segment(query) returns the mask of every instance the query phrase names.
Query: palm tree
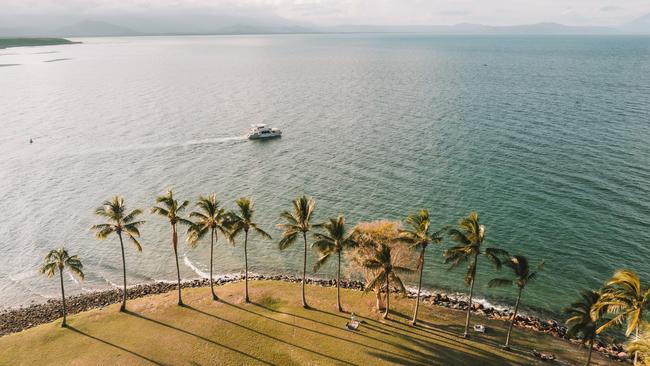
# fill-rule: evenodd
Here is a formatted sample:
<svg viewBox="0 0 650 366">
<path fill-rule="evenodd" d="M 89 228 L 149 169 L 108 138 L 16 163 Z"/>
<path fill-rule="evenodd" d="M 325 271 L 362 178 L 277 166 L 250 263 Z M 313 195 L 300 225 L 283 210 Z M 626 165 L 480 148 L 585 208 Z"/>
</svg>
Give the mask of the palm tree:
<svg viewBox="0 0 650 366">
<path fill-rule="evenodd" d="M 67 311 L 66 306 L 63 278 L 63 271 L 66 267 L 71 272 L 79 276 L 82 280 L 84 279 L 83 266 L 77 255 L 70 256 L 63 246 L 61 248 L 50 251 L 45 257 L 43 265 L 40 268 L 40 273 L 46 274 L 49 279 L 54 276 L 58 270 L 60 276 L 60 280 L 62 295 L 62 308 L 63 316 L 62 327 L 67 327 L 66 318 Z"/>
<path fill-rule="evenodd" d="M 302 292 L 302 304 L 304 308 L 308 308 L 305 296 L 305 287 L 307 260 L 307 232 L 311 230 L 310 220 L 314 210 L 315 204 L 314 200 L 304 195 L 292 201 L 293 205 L 293 213 L 286 211 L 280 215 L 287 220 L 287 223 L 277 225 L 284 230 L 281 241 L 279 243 L 279 247 L 282 251 L 287 248 L 296 241 L 297 238 L 301 233 L 304 241 L 303 272 L 301 294 Z"/>
<path fill-rule="evenodd" d="M 509 350 L 509 344 L 511 333 L 518 311 L 523 290 L 524 290 L 525 286 L 537 276 L 537 272 L 531 272 L 530 269 L 527 258 L 521 255 L 515 255 L 503 263 L 512 270 L 515 276 L 515 279 L 505 278 L 495 278 L 488 282 L 488 287 L 507 286 L 511 286 L 514 284 L 518 289 L 518 294 L 514 310 L 508 330 L 504 348 Z M 543 266 L 543 261 L 537 266 L 540 270 Z"/>
<path fill-rule="evenodd" d="M 623 269 L 615 272 L 611 279 L 606 282 L 605 286 L 600 299 L 594 311 L 598 311 L 602 309 L 615 315 L 610 320 L 597 329 L 597 333 L 600 333 L 610 326 L 623 324 L 623 321 L 627 323 L 625 335 L 628 337 L 635 331 L 635 338 L 639 339 L 640 327 L 640 322 L 643 318 L 643 311 L 648 307 L 650 292 L 649 286 L 642 287 L 640 278 L 634 271 Z M 638 359 L 638 352 L 635 352 L 634 361 L 634 365 L 637 365 Z"/>
<path fill-rule="evenodd" d="M 340 299 L 340 282 L 341 260 L 341 254 L 344 249 L 355 247 L 355 241 L 352 239 L 352 235 L 346 232 L 344 215 L 340 215 L 336 218 L 330 218 L 328 222 L 319 225 L 317 226 L 325 229 L 326 234 L 317 233 L 313 234 L 316 241 L 311 245 L 317 248 L 321 255 L 314 268 L 315 273 L 323 265 L 324 265 L 333 254 L 337 254 L 337 274 L 336 278 L 337 288 L 337 307 L 339 312 L 343 312 Z"/>
<path fill-rule="evenodd" d="M 177 225 L 182 224 L 190 227 L 194 224 L 192 222 L 180 216 L 185 209 L 189 205 L 189 201 L 185 200 L 180 203 L 174 198 L 172 190 L 169 190 L 166 195 L 161 195 L 156 198 L 156 203 L 161 204 L 161 206 L 155 206 L 151 208 L 151 213 L 165 217 L 169 220 L 172 230 L 172 244 L 176 263 L 178 287 L 178 305 L 181 306 L 183 305 L 181 293 L 181 286 L 180 271 L 178 259 L 178 240 Z"/>
<path fill-rule="evenodd" d="M 477 269 L 479 255 L 484 254 L 499 270 L 501 266 L 500 256 L 507 256 L 508 254 L 505 250 L 494 248 L 487 248 L 483 249 L 483 243 L 485 235 L 485 226 L 480 223 L 478 214 L 475 212 L 471 212 L 468 217 L 460 219 L 458 225 L 458 229 L 451 229 L 449 232 L 452 240 L 456 242 L 458 245 L 448 249 L 444 252 L 445 258 L 445 263 L 451 263 L 450 270 L 465 262 L 469 262 L 467 271 L 465 277 L 466 284 L 470 286 L 469 300 L 463 337 L 467 339 L 469 329 L 470 317 L 472 306 L 473 292 Z"/>
<path fill-rule="evenodd" d="M 252 230 L 264 238 L 271 239 L 271 236 L 263 230 L 258 227 L 253 221 L 254 210 L 252 202 L 249 198 L 240 198 L 235 202 L 239 210 L 239 213 L 233 212 L 229 213 L 227 220 L 227 226 L 231 228 L 229 241 L 234 242 L 235 237 L 243 231 L 245 235 L 244 245 L 245 265 L 245 302 L 250 302 L 248 290 L 248 271 L 247 248 L 247 243 L 249 231 Z"/>
<path fill-rule="evenodd" d="M 417 260 L 417 268 L 419 271 L 419 277 L 418 286 L 415 309 L 412 321 L 412 325 L 416 325 L 419 307 L 419 303 L 422 284 L 423 271 L 425 258 L 425 251 L 429 244 L 440 244 L 442 241 L 442 229 L 430 234 L 430 225 L 429 212 L 425 209 L 421 209 L 418 213 L 407 217 L 406 222 L 410 227 L 410 229 L 404 229 L 400 230 L 400 239 L 409 244 L 415 249 L 420 249 L 420 254 Z"/>
<path fill-rule="evenodd" d="M 137 239 L 140 235 L 139 228 L 145 222 L 136 220 L 138 216 L 142 214 L 142 210 L 136 209 L 128 213 L 122 197 L 116 196 L 109 201 L 106 201 L 99 207 L 95 210 L 95 214 L 106 219 L 107 223 L 93 225 L 91 229 L 95 231 L 97 240 L 104 240 L 111 234 L 115 233 L 119 239 L 121 249 L 123 270 L 123 295 L 120 311 L 126 311 L 127 289 L 125 255 L 122 233 L 124 233 L 127 237 L 135 246 L 138 252 L 142 252 L 142 247 Z"/>
<path fill-rule="evenodd" d="M 209 232 L 211 241 L 210 248 L 210 284 L 213 300 L 219 300 L 214 290 L 213 277 L 213 258 L 214 246 L 218 239 L 218 232 L 221 232 L 224 236 L 228 237 L 228 233 L 225 220 L 226 216 L 224 209 L 220 207 L 220 205 L 215 193 L 208 196 L 201 196 L 196 204 L 198 210 L 190 213 L 189 217 L 196 220 L 189 229 L 187 241 L 192 246 L 196 246 L 197 242 Z"/>
<path fill-rule="evenodd" d="M 628 344 L 626 348 L 627 352 L 632 353 L 638 354 L 642 357 L 644 366 L 650 366 L 650 324 L 644 321 L 642 324 L 643 331 L 639 337 Z"/>
<path fill-rule="evenodd" d="M 585 365 L 588 366 L 590 364 L 594 341 L 597 335 L 597 329 L 601 321 L 601 316 L 603 312 L 596 310 L 596 306 L 601 296 L 600 292 L 591 290 L 583 290 L 580 295 L 580 299 L 569 306 L 565 311 L 569 317 L 565 323 L 567 327 L 567 336 L 574 337 L 580 335 L 583 343 L 589 345 L 587 360 Z"/>
<path fill-rule="evenodd" d="M 375 277 L 367 284 L 364 291 L 367 292 L 372 290 L 383 282 L 386 290 L 386 301 L 385 312 L 383 315 L 384 320 L 388 318 L 389 310 L 390 279 L 397 285 L 399 292 L 406 293 L 406 289 L 398 274 L 409 274 L 414 272 L 412 269 L 395 265 L 391 246 L 384 243 L 377 243 L 375 252 L 372 258 L 365 260 L 364 267 L 377 273 Z"/>
</svg>

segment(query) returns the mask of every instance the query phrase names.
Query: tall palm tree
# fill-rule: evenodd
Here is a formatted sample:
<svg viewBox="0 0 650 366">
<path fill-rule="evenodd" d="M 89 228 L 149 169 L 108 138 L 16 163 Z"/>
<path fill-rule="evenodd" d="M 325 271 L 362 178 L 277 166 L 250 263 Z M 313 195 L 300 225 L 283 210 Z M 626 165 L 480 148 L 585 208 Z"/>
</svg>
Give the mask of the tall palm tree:
<svg viewBox="0 0 650 366">
<path fill-rule="evenodd" d="M 248 271 L 247 248 L 247 243 L 249 231 L 252 230 L 264 238 L 271 239 L 271 236 L 263 230 L 259 228 L 257 224 L 253 222 L 254 208 L 250 198 L 239 198 L 236 202 L 239 212 L 230 212 L 227 219 L 227 226 L 231 228 L 229 240 L 234 243 L 234 238 L 243 231 L 245 235 L 244 245 L 245 265 L 245 302 L 250 302 L 248 290 Z"/>
<path fill-rule="evenodd" d="M 567 335 L 574 337 L 581 335 L 582 343 L 589 344 L 587 360 L 585 365 L 589 366 L 591 359 L 594 341 L 597 335 L 597 329 L 602 322 L 601 318 L 603 311 L 595 308 L 601 296 L 600 292 L 591 290 L 583 290 L 580 295 L 582 297 L 565 309 L 565 313 L 569 316 L 565 323 L 567 327 Z"/>
<path fill-rule="evenodd" d="M 470 318 L 472 306 L 473 292 L 476 276 L 479 255 L 483 255 L 493 262 L 499 270 L 501 266 L 501 257 L 509 255 L 505 250 L 494 248 L 483 248 L 483 244 L 485 236 L 485 226 L 480 224 L 478 212 L 471 212 L 468 216 L 459 220 L 458 229 L 451 229 L 449 232 L 452 240 L 456 242 L 458 245 L 448 249 L 444 252 L 445 258 L 445 263 L 451 263 L 450 270 L 468 261 L 468 266 L 465 278 L 466 284 L 470 286 L 469 300 L 468 305 L 465 325 L 464 338 L 468 337 Z"/>
<path fill-rule="evenodd" d="M 215 193 L 208 196 L 201 196 L 196 204 L 198 210 L 190 213 L 189 217 L 195 220 L 193 225 L 189 229 L 187 241 L 192 246 L 196 246 L 197 242 L 209 232 L 210 236 L 210 284 L 213 300 L 219 300 L 214 290 L 213 277 L 213 258 L 214 246 L 218 239 L 218 231 L 228 238 L 229 233 L 226 224 L 226 214 L 224 209 L 220 207 L 220 205 Z"/>
<path fill-rule="evenodd" d="M 514 310 L 508 330 L 504 348 L 509 350 L 509 343 L 513 327 L 518 311 L 523 290 L 529 282 L 535 279 L 537 275 L 537 272 L 531 272 L 527 258 L 521 255 L 514 255 L 508 260 L 503 263 L 512 270 L 515 276 L 514 279 L 508 278 L 495 278 L 488 282 L 488 287 L 507 286 L 511 286 L 514 284 L 518 290 L 518 294 Z M 543 261 L 537 266 L 540 270 L 543 266 Z"/>
<path fill-rule="evenodd" d="M 83 266 L 77 255 L 70 256 L 64 247 L 50 251 L 45 257 L 43 265 L 40 268 L 40 273 L 45 274 L 49 278 L 53 277 L 58 270 L 60 277 L 60 282 L 62 294 L 62 310 L 63 316 L 62 327 L 67 327 L 66 317 L 67 313 L 63 277 L 63 270 L 66 268 L 72 273 L 79 276 L 82 280 L 84 279 Z"/>
<path fill-rule="evenodd" d="M 337 308 L 339 312 L 343 312 L 340 299 L 340 282 L 341 260 L 341 254 L 343 250 L 354 247 L 355 243 L 351 234 L 346 231 L 344 215 L 340 215 L 336 218 L 330 218 L 328 222 L 318 225 L 325 230 L 326 234 L 314 233 L 314 239 L 316 240 L 311 246 L 317 248 L 321 255 L 314 268 L 315 273 L 323 265 L 325 264 L 332 255 L 336 254 L 337 258 L 337 274 L 336 278 L 337 288 Z"/>
<path fill-rule="evenodd" d="M 165 217 L 169 220 L 172 230 L 172 244 L 176 263 L 178 287 L 178 304 L 179 306 L 183 305 L 181 293 L 181 288 L 180 269 L 178 259 L 178 238 L 177 225 L 180 224 L 191 227 L 194 223 L 180 216 L 182 213 L 189 204 L 189 201 L 185 200 L 180 203 L 174 198 L 172 190 L 170 190 L 164 195 L 158 196 L 155 202 L 161 205 L 157 206 L 153 206 L 151 209 L 151 213 Z"/>
<path fill-rule="evenodd" d="M 422 209 L 417 213 L 407 217 L 406 222 L 410 228 L 400 230 L 400 239 L 409 244 L 415 249 L 419 249 L 420 253 L 417 260 L 417 268 L 419 272 L 418 288 L 415 307 L 412 321 L 412 325 L 416 325 L 418 313 L 422 283 L 423 271 L 425 259 L 425 251 L 429 244 L 440 244 L 443 240 L 442 235 L 443 229 L 430 234 L 430 225 L 429 213 L 426 209 Z"/>
<path fill-rule="evenodd" d="M 109 235 L 114 233 L 118 236 L 121 248 L 123 271 L 123 293 L 120 311 L 126 311 L 127 291 L 125 255 L 123 239 L 123 232 L 127 237 L 135 246 L 137 251 L 141 252 L 142 248 L 137 238 L 140 236 L 139 227 L 145 223 L 144 221 L 138 221 L 136 218 L 142 214 L 142 210 L 136 209 L 128 213 L 122 197 L 116 196 L 109 201 L 106 201 L 99 207 L 95 210 L 95 214 L 106 219 L 107 223 L 93 225 L 91 229 L 95 231 L 97 240 L 103 240 L 107 239 Z"/>
<path fill-rule="evenodd" d="M 640 329 L 640 322 L 643 318 L 643 311 L 648 307 L 650 294 L 650 289 L 647 285 L 642 287 L 641 281 L 639 277 L 633 270 L 623 269 L 615 272 L 613 276 L 606 283 L 600 299 L 594 311 L 604 310 L 615 315 L 610 320 L 598 328 L 597 333 L 600 333 L 612 325 L 620 325 L 625 322 L 627 325 L 625 334 L 628 338 L 635 331 L 635 338 L 639 339 Z M 634 361 L 634 365 L 637 365 L 638 359 L 638 352 L 635 352 Z"/>
<path fill-rule="evenodd" d="M 388 318 L 389 310 L 390 279 L 397 285 L 397 287 L 399 292 L 406 293 L 406 289 L 401 278 L 397 275 L 402 274 L 409 274 L 415 272 L 412 269 L 395 265 L 391 246 L 384 243 L 378 243 L 373 257 L 366 260 L 363 265 L 370 270 L 376 271 L 376 276 L 366 285 L 365 290 L 367 292 L 372 290 L 379 284 L 384 283 L 386 292 L 386 301 L 385 312 L 383 315 L 384 320 Z"/>
<path fill-rule="evenodd" d="M 296 241 L 297 238 L 301 233 L 304 241 L 303 272 L 301 292 L 302 294 L 302 304 L 304 308 L 308 308 L 305 296 L 305 289 L 307 258 L 307 234 L 311 229 L 310 221 L 314 210 L 315 204 L 314 200 L 304 195 L 292 201 L 293 205 L 293 212 L 284 211 L 280 216 L 288 221 L 287 223 L 277 225 L 285 231 L 283 231 L 282 238 L 279 243 L 279 247 L 282 251 L 287 248 Z"/>
<path fill-rule="evenodd" d="M 639 354 L 643 359 L 643 365 L 650 366 L 650 323 L 643 321 L 641 327 L 643 330 L 641 333 L 640 337 L 628 343 L 626 348 L 627 352 L 632 353 Z"/>
</svg>

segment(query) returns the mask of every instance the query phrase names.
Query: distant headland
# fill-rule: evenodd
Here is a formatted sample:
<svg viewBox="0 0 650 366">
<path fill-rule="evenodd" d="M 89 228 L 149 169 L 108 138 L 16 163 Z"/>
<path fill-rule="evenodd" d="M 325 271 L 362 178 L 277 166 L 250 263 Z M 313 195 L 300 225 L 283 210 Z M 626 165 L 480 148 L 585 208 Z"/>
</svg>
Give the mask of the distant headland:
<svg viewBox="0 0 650 366">
<path fill-rule="evenodd" d="M 0 38 L 0 49 L 7 48 L 16 47 L 35 46 L 56 45 L 73 44 L 82 43 L 80 42 L 76 42 L 63 38 L 36 38 L 30 37 L 28 38 Z"/>
</svg>

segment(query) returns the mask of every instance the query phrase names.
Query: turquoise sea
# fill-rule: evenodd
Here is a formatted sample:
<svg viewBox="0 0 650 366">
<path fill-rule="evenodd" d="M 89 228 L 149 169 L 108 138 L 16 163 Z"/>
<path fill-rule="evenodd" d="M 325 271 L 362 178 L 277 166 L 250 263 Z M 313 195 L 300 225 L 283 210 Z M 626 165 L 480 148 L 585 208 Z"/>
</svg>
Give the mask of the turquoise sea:
<svg viewBox="0 0 650 366">
<path fill-rule="evenodd" d="M 97 242 L 88 228 L 94 223 L 93 209 L 114 194 L 124 195 L 130 207 L 150 208 L 156 196 L 172 186 L 179 197 L 194 200 L 201 193 L 215 192 L 229 208 L 237 196 L 253 196 L 260 225 L 278 238 L 279 212 L 290 207 L 290 200 L 303 192 L 317 199 L 316 222 L 343 212 L 351 223 L 382 218 L 400 219 L 422 207 L 429 209 L 436 226 L 452 224 L 472 210 L 477 210 L 487 228 L 487 243 L 527 255 L 533 263 L 546 260 L 545 269 L 524 293 L 524 303 L 534 310 L 558 313 L 582 287 L 598 286 L 618 267 L 631 267 L 650 282 L 650 99 L 650 37 L 492 37 L 346 34 L 340 35 L 222 36 L 108 38 L 81 39 L 84 44 L 0 50 L 0 65 L 18 65 L 0 67 L 0 254 L 0 306 L 11 307 L 59 296 L 58 283 L 37 275 L 38 264 L 49 249 L 63 244 L 83 258 L 88 278 L 80 284 L 67 277 L 67 292 L 79 293 L 121 284 L 119 245 L 116 240 Z M 127 246 L 128 283 L 176 279 L 168 224 L 146 213 L 142 254 Z M 301 245 L 281 253 L 276 242 L 252 239 L 249 258 L 253 273 L 301 273 Z M 444 247 L 430 247 L 425 273 L 426 287 L 464 292 L 462 270 L 448 272 L 440 256 Z M 208 270 L 208 242 L 193 250 L 181 247 L 182 276 L 187 279 L 203 276 Z M 222 241 L 217 246 L 215 271 L 221 274 L 240 273 L 243 261 L 242 246 L 231 247 Z M 486 282 L 496 274 L 484 261 L 480 268 L 479 296 L 495 303 L 511 304 L 516 291 L 487 289 Z M 242 137 L 250 124 L 265 122 L 284 130 L 280 140 L 253 143 Z M 334 266 L 324 268 L 319 276 L 332 276 Z"/>
</svg>

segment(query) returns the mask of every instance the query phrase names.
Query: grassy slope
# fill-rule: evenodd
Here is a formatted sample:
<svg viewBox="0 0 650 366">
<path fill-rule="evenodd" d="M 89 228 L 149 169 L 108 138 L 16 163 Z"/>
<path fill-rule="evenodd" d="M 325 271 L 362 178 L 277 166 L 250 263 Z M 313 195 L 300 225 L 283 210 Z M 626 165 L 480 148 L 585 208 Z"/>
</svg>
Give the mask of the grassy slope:
<svg viewBox="0 0 650 366">
<path fill-rule="evenodd" d="M 422 323 L 416 328 L 409 326 L 405 314 L 411 313 L 413 300 L 391 299 L 394 310 L 392 320 L 386 321 L 370 309 L 374 301 L 374 295 L 346 290 L 342 292 L 344 306 L 366 321 L 357 333 L 342 329 L 349 316 L 334 311 L 335 293 L 334 288 L 308 287 L 308 299 L 314 310 L 305 310 L 300 306 L 299 285 L 284 282 L 252 281 L 251 288 L 252 305 L 242 302 L 243 283 L 231 283 L 217 289 L 222 301 L 212 302 L 207 288 L 184 289 L 185 307 L 177 307 L 175 292 L 129 301 L 129 313 L 118 313 L 118 304 L 69 317 L 69 329 L 61 328 L 58 323 L 45 324 L 25 331 L 0 338 L 0 364 L 23 365 L 43 364 L 62 365 L 104 364 L 277 365 L 382 365 L 396 363 L 403 365 L 530 365 L 538 362 L 528 355 L 531 348 L 553 352 L 569 365 L 583 362 L 584 350 L 566 342 L 545 335 L 523 330 L 514 331 L 514 352 L 504 352 L 499 346 L 504 337 L 505 322 L 480 320 L 490 328 L 487 334 L 465 340 L 458 338 L 464 313 L 443 308 L 421 307 Z M 595 355 L 595 365 L 608 365 L 600 355 Z"/>
</svg>

